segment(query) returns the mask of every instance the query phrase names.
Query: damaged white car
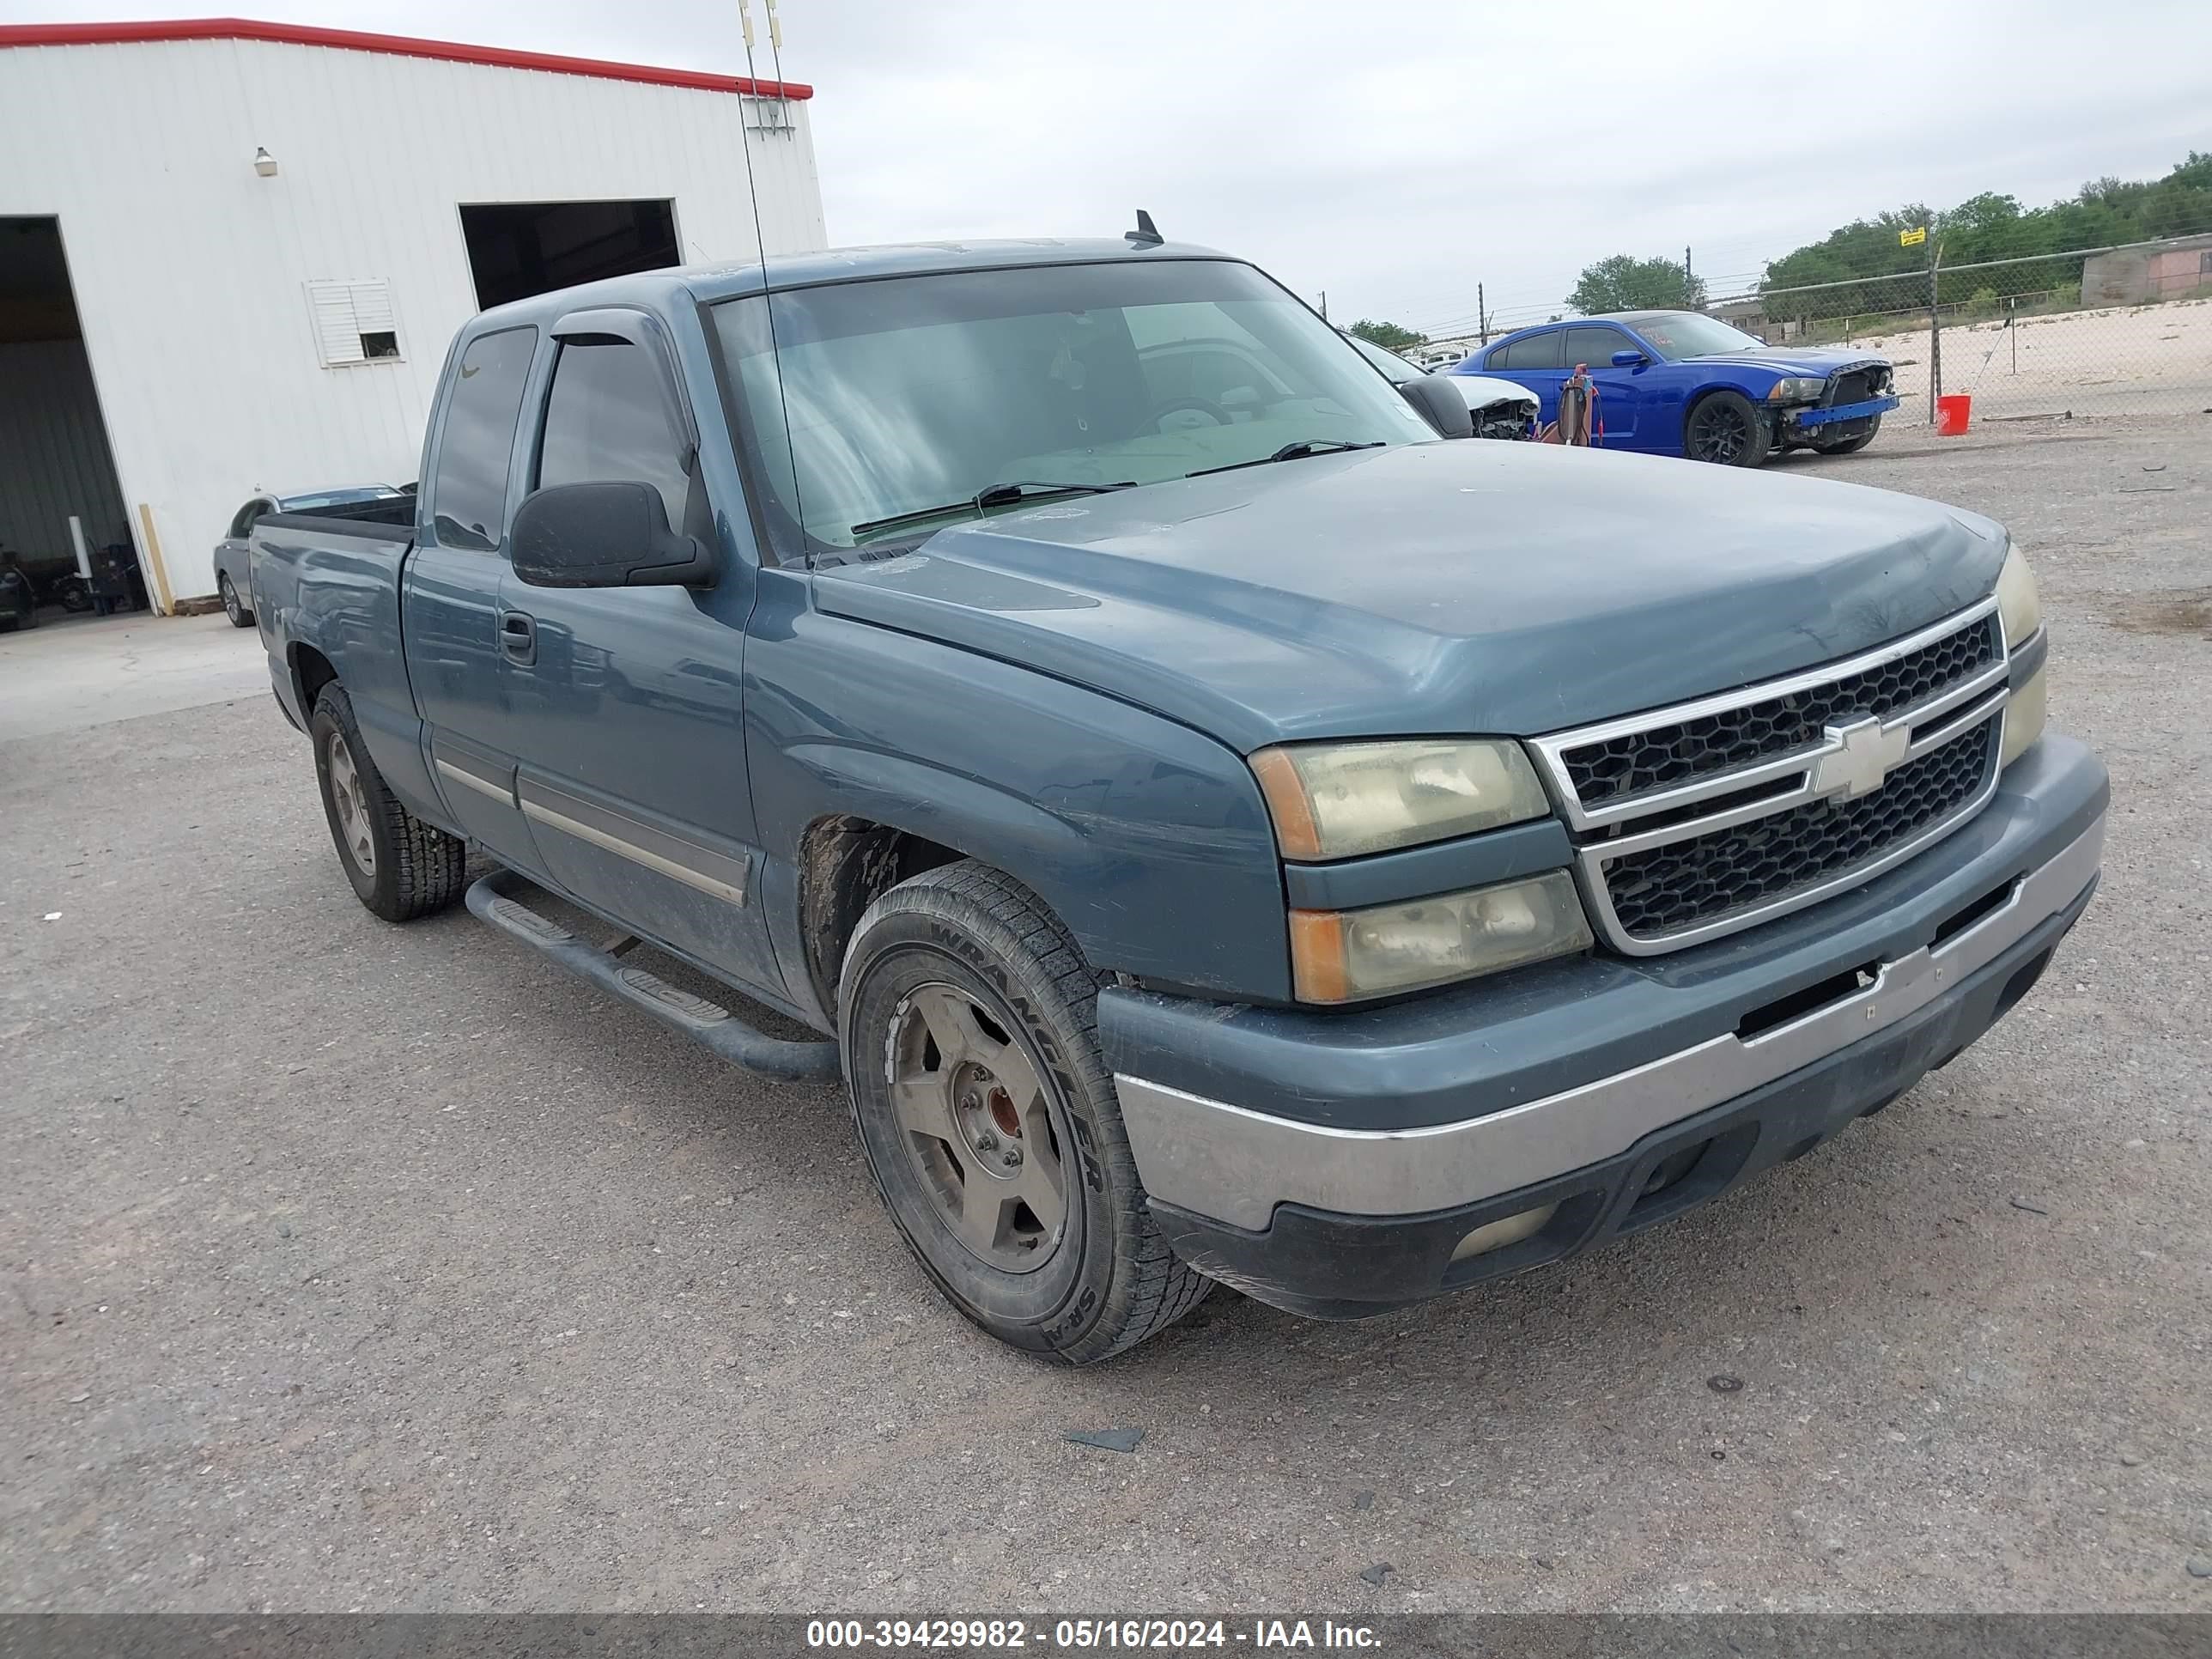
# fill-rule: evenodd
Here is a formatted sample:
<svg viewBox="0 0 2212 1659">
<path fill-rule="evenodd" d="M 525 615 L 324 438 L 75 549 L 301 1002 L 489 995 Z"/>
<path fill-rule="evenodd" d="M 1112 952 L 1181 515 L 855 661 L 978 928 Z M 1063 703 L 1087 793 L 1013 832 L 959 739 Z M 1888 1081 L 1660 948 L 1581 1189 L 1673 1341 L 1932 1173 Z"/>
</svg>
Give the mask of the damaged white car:
<svg viewBox="0 0 2212 1659">
<path fill-rule="evenodd" d="M 1540 403 L 1536 394 L 1510 381 L 1489 376 L 1453 374 L 1438 376 L 1464 396 L 1469 409 L 1475 438 L 1525 441 L 1534 438 Z M 1346 340 L 1395 387 L 1433 373 L 1361 337 L 1346 333 Z"/>
</svg>

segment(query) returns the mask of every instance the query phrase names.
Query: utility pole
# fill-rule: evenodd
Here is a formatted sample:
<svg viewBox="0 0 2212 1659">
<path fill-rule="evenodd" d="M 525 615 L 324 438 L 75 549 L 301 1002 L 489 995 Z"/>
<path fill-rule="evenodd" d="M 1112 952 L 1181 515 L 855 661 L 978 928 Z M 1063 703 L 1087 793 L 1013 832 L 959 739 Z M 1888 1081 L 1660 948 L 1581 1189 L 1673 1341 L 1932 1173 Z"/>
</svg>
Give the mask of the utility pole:
<svg viewBox="0 0 2212 1659">
<path fill-rule="evenodd" d="M 1929 417 L 1931 426 L 1936 420 L 1937 402 L 1942 393 L 1941 337 L 1938 289 L 1941 244 L 1940 239 L 1930 239 L 1928 261 L 1929 334 Z"/>
<path fill-rule="evenodd" d="M 1683 262 L 1685 276 L 1685 303 L 1688 303 L 1694 290 L 1691 246 L 1686 245 Z"/>
<path fill-rule="evenodd" d="M 1478 322 L 1480 343 L 1486 347 L 1488 332 L 1486 313 L 1486 307 L 1484 284 L 1478 282 Z"/>
</svg>

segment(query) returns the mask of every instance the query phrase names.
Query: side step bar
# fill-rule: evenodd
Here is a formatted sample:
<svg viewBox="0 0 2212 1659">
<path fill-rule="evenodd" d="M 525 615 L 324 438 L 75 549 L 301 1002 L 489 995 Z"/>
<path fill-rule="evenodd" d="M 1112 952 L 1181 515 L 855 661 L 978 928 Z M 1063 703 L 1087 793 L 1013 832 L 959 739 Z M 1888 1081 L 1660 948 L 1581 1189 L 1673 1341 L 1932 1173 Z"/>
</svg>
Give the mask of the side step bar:
<svg viewBox="0 0 2212 1659">
<path fill-rule="evenodd" d="M 726 1008 L 676 988 L 641 968 L 624 965 L 617 956 L 583 940 L 535 912 L 513 896 L 528 883 L 515 873 L 501 870 L 478 878 L 465 892 L 467 908 L 480 920 L 529 945 L 570 971 L 706 1046 L 720 1058 L 756 1074 L 777 1081 L 836 1081 L 842 1074 L 838 1046 L 830 1040 L 793 1041 L 772 1037 L 742 1021 Z"/>
</svg>

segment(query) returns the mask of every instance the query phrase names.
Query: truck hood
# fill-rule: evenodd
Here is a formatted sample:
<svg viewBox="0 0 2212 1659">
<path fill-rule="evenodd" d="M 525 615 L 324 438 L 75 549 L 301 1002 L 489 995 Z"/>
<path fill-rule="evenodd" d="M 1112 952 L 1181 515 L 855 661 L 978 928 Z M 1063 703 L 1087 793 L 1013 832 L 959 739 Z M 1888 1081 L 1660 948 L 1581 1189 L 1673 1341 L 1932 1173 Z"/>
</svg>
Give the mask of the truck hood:
<svg viewBox="0 0 2212 1659">
<path fill-rule="evenodd" d="M 823 611 L 993 655 L 1156 711 L 1247 752 L 1272 742 L 1354 735 L 1540 734 L 1779 676 L 1860 651 L 1936 621 L 1991 592 L 2007 546 L 1992 521 L 1922 500 L 1854 485 L 1549 445 L 1457 441 L 1414 444 L 1297 460 L 1041 506 L 950 528 L 897 559 L 822 568 L 813 586 Z"/>
<path fill-rule="evenodd" d="M 1848 349 L 1796 348 L 1786 346 L 1771 346 L 1762 349 L 1711 355 L 1687 360 L 1691 362 L 1745 365 L 1771 368 L 1778 374 L 1823 377 L 1841 369 L 1887 363 L 1888 360 L 1875 354 Z"/>
<path fill-rule="evenodd" d="M 1461 374 L 1455 373 L 1443 377 L 1462 392 L 1470 410 L 1478 410 L 1500 402 L 1512 402 L 1534 410 L 1540 402 L 1536 394 L 1514 382 L 1480 374 Z"/>
</svg>

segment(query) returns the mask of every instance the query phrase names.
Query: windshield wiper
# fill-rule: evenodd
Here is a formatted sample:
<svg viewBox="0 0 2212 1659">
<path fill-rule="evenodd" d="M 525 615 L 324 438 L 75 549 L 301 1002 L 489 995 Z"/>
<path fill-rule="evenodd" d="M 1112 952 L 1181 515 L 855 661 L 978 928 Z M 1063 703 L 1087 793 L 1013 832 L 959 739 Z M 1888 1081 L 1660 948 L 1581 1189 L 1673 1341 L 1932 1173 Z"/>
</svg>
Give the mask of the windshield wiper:
<svg viewBox="0 0 2212 1659">
<path fill-rule="evenodd" d="M 857 537 L 971 508 L 979 514 L 994 506 L 1010 504 L 1035 495 L 1106 493 L 1133 486 L 1134 480 L 1101 484 L 1029 480 L 1017 480 L 990 483 L 967 499 L 934 507 L 918 508 L 851 526 L 848 533 Z"/>
<path fill-rule="evenodd" d="M 1184 476 L 1191 477 L 1302 459 L 1313 455 L 1383 447 L 1382 441 L 1361 442 L 1327 440 L 1307 440 L 1287 443 L 1268 455 L 1241 462 L 1200 469 Z"/>
</svg>

